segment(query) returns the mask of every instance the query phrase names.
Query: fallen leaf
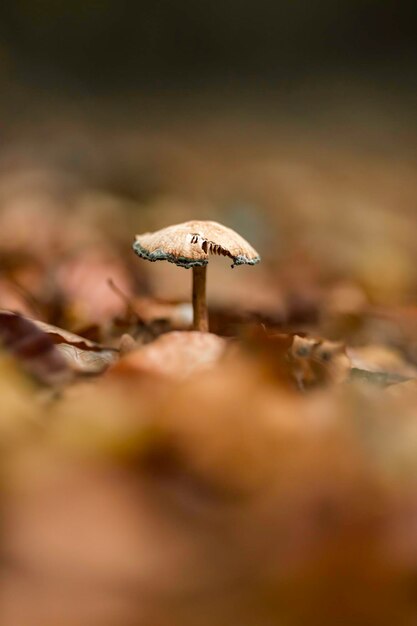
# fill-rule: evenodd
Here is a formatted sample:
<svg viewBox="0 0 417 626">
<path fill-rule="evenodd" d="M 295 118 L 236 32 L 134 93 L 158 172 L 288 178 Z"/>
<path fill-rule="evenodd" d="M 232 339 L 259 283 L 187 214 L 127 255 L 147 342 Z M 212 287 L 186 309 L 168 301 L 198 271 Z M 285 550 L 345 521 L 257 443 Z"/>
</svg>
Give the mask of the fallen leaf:
<svg viewBox="0 0 417 626">
<path fill-rule="evenodd" d="M 50 336 L 55 344 L 65 343 L 86 350 L 95 350 L 99 351 L 103 348 L 100 344 L 66 330 L 38 320 L 32 320 L 35 325 L 41 330 Z"/>
<path fill-rule="evenodd" d="M 41 321 L 24 318 L 19 316 L 21 320 L 27 321 L 30 324 L 38 331 L 39 336 L 43 335 L 47 338 L 48 342 L 54 346 L 55 352 L 68 366 L 72 370 L 78 373 L 87 374 L 98 374 L 102 372 L 112 363 L 118 358 L 118 350 L 104 346 L 66 330 Z M 5 316 L 16 315 L 16 314 L 4 311 Z"/>
<path fill-rule="evenodd" d="M 111 349 L 91 350 L 82 349 L 75 345 L 65 343 L 61 343 L 56 346 L 58 351 L 63 357 L 69 366 L 76 372 L 84 374 L 101 374 L 108 366 L 116 361 L 118 357 L 117 351 Z"/>
<path fill-rule="evenodd" d="M 22 366 L 30 375 L 40 382 L 53 385 L 70 381 L 71 373 L 65 358 L 59 352 L 51 338 L 33 322 L 19 314 L 10 312 L 0 311 L 0 340 L 3 346 Z"/>
<path fill-rule="evenodd" d="M 344 382 L 348 378 L 351 367 L 350 359 L 346 351 L 346 346 L 342 343 L 316 338 L 295 335 L 290 351 L 291 363 L 299 388 L 303 389 L 320 385 L 336 384 Z"/>
<path fill-rule="evenodd" d="M 174 331 L 162 335 L 157 339 L 141 348 L 132 352 L 125 356 L 109 370 L 109 374 L 115 375 L 138 374 L 147 374 L 178 379 L 185 378 L 194 372 L 212 367 L 222 357 L 227 344 L 226 340 L 211 333 L 203 333 L 196 331 Z"/>
</svg>

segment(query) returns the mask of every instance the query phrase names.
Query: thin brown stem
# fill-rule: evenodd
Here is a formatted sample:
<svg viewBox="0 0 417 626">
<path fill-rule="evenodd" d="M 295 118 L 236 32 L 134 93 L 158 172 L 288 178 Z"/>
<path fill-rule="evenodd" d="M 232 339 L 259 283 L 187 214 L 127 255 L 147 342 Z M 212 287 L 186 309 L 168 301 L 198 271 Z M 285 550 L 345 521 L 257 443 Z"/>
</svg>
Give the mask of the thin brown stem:
<svg viewBox="0 0 417 626">
<path fill-rule="evenodd" d="M 193 302 L 194 324 L 194 329 L 203 332 L 208 332 L 208 314 L 206 300 L 206 266 L 197 266 L 192 268 L 193 276 Z"/>
</svg>

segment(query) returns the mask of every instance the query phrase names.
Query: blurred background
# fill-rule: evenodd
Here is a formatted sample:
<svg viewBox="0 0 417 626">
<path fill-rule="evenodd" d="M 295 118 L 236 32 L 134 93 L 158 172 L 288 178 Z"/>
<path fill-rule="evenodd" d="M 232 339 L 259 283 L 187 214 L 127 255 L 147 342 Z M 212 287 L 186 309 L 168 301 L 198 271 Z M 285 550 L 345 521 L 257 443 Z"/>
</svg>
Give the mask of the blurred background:
<svg viewBox="0 0 417 626">
<path fill-rule="evenodd" d="M 337 3 L 324 0 L 314 3 L 303 0 L 271 2 L 267 0 L 232 0 L 220 5 L 204 0 L 197 3 L 188 1 L 148 3 L 144 2 L 77 0 L 71 2 L 63 0 L 18 1 L 4 0 L 1 10 L 1 44 L 3 76 L 15 83 L 48 90 L 76 89 L 89 94 L 100 92 L 114 96 L 120 93 L 134 93 L 139 89 L 181 89 L 240 83 L 254 90 L 263 83 L 282 88 L 304 79 L 318 79 L 331 73 L 342 81 L 352 74 L 366 77 L 373 83 L 383 77 L 406 83 L 411 79 L 415 57 L 415 3 L 408 1 L 343 0 Z"/>
<path fill-rule="evenodd" d="M 11 244 L 9 230 L 21 233 L 21 246 L 31 239 L 30 220 L 15 216 L 42 213 L 38 228 L 46 234 L 57 213 L 62 220 L 76 217 L 87 241 L 91 214 L 107 214 L 107 223 L 114 221 L 126 246 L 134 233 L 190 218 L 211 218 L 226 222 L 250 239 L 270 265 L 294 262 L 326 274 L 348 275 L 361 283 L 372 298 L 411 301 L 417 285 L 414 238 L 415 204 L 416 74 L 415 3 L 410 0 L 376 2 L 372 0 L 331 2 L 230 0 L 221 4 L 206 1 L 146 2 L 75 0 L 5 0 L 0 6 L 0 84 L 1 88 L 0 209 L 5 224 L 3 238 Z M 181 274 L 158 268 L 157 290 L 169 297 L 184 298 L 189 291 Z M 221 282 L 216 280 L 209 288 L 214 299 Z"/>
</svg>

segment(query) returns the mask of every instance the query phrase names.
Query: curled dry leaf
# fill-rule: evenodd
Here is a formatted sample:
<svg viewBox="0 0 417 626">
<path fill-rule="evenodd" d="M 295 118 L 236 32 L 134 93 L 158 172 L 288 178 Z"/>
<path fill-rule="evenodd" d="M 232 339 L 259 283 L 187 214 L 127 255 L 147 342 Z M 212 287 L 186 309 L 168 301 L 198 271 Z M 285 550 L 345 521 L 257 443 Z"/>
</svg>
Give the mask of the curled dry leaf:
<svg viewBox="0 0 417 626">
<path fill-rule="evenodd" d="M 104 371 L 109 365 L 115 361 L 118 355 L 117 350 L 105 347 L 97 343 L 68 331 L 40 321 L 34 321 L 37 327 L 41 329 L 51 337 L 59 352 L 68 364 L 70 368 L 76 372 L 84 374 L 98 374 Z"/>
<path fill-rule="evenodd" d="M 66 330 L 50 324 L 37 320 L 33 320 L 33 323 L 41 330 L 50 336 L 55 344 L 67 343 L 68 344 L 86 350 L 101 350 L 102 346 L 95 342 Z"/>
<path fill-rule="evenodd" d="M 111 364 L 117 359 L 117 351 L 112 349 L 88 350 L 82 349 L 73 344 L 62 343 L 56 346 L 58 350 L 62 355 L 70 367 L 76 372 L 84 374 L 100 374 Z"/>
<path fill-rule="evenodd" d="M 54 385 L 66 382 L 71 378 L 71 372 L 65 359 L 59 351 L 50 337 L 30 320 L 16 313 L 0 311 L 0 342 L 7 351 L 21 363 L 22 367 L 32 376 L 41 383 Z"/>
<path fill-rule="evenodd" d="M 224 352 L 227 344 L 226 340 L 213 334 L 194 331 L 185 332 L 175 331 L 161 336 L 153 342 L 138 350 L 132 352 L 123 358 L 111 368 L 110 373 L 114 375 L 133 374 L 146 374 L 178 379 L 185 378 L 194 372 L 210 368 L 220 359 Z"/>
<path fill-rule="evenodd" d="M 38 320 L 30 320 L 19 315 L 5 311 L 0 312 L 0 316 L 4 314 L 4 319 L 9 321 L 9 325 L 18 326 L 17 318 L 20 320 L 20 325 L 29 328 L 28 324 L 32 327 L 37 337 L 44 337 L 44 342 L 51 348 L 58 359 L 67 369 L 78 373 L 87 374 L 97 374 L 102 372 L 112 363 L 118 358 L 118 351 L 114 349 L 105 347 L 97 343 L 66 330 Z"/>
</svg>

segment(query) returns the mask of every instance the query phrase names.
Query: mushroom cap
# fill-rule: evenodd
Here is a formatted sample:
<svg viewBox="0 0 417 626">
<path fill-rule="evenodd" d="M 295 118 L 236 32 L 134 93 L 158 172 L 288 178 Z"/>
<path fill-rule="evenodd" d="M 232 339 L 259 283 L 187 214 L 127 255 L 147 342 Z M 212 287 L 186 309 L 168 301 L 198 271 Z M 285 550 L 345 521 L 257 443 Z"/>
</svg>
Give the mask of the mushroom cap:
<svg viewBox="0 0 417 626">
<path fill-rule="evenodd" d="M 162 229 L 153 233 L 145 233 L 137 236 L 133 246 L 135 253 L 142 258 L 152 261 L 165 260 L 182 267 L 188 268 L 207 265 L 209 261 L 209 254 L 225 255 L 233 260 L 232 267 L 245 264 L 254 265 L 260 261 L 260 256 L 252 246 L 242 237 L 233 230 L 213 221 L 189 221 Z"/>
</svg>

